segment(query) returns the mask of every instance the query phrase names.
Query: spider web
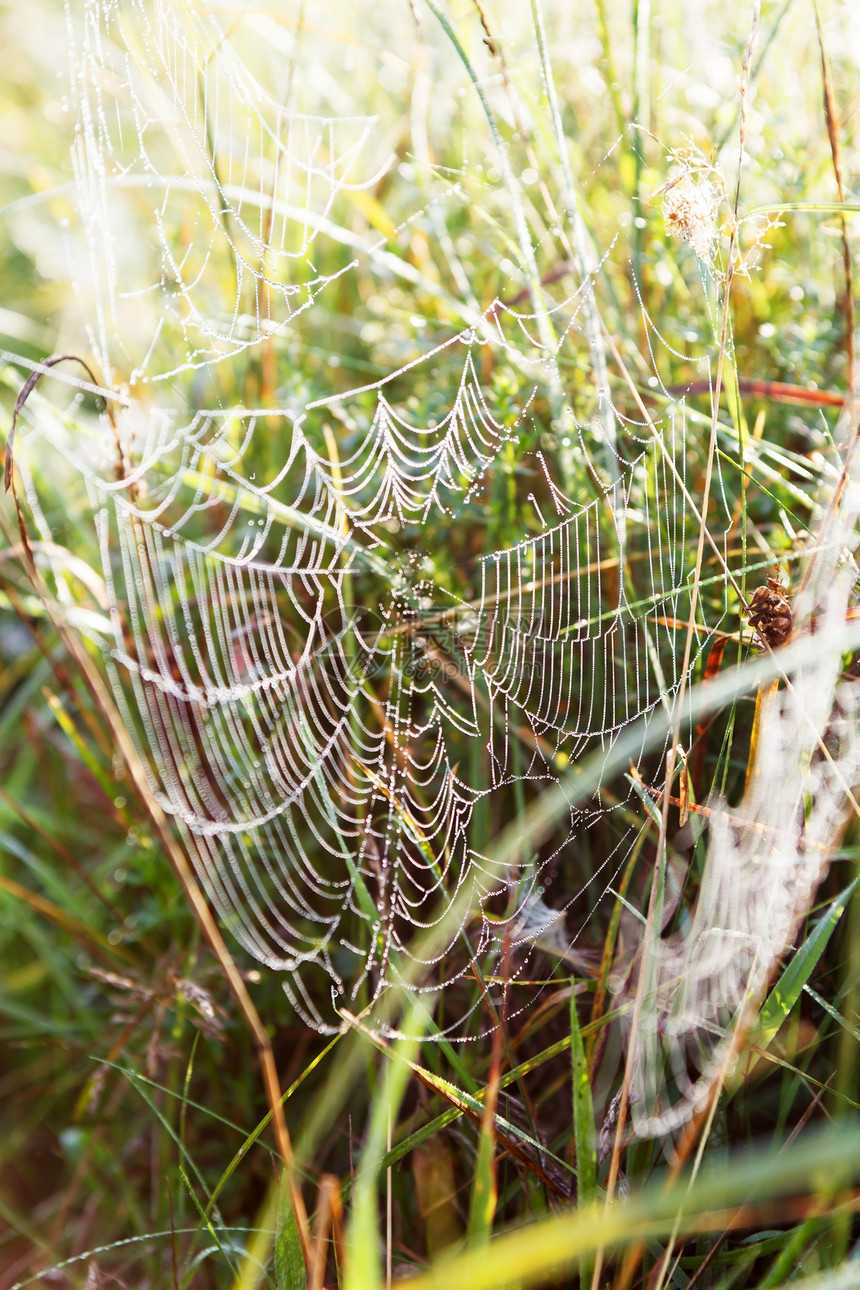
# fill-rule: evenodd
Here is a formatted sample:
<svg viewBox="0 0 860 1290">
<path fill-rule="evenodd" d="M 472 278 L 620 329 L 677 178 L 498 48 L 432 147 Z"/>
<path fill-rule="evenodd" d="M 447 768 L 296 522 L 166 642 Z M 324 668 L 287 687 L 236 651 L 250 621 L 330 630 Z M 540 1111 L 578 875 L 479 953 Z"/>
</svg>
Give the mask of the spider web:
<svg viewBox="0 0 860 1290">
<path fill-rule="evenodd" d="M 593 417 L 565 412 L 563 433 L 542 444 L 540 422 L 562 362 L 588 353 L 593 278 L 539 313 L 514 303 L 447 300 L 457 323 L 437 346 L 410 339 L 407 356 L 380 379 L 320 398 L 297 385 L 280 407 L 218 404 L 217 377 L 246 351 L 281 344 L 311 318 L 318 296 L 356 266 L 381 282 L 420 276 L 411 264 L 334 216 L 340 200 L 375 183 L 388 158 L 356 175 L 364 151 L 380 151 L 371 118 L 292 112 L 250 72 L 234 38 L 206 9 L 87 0 L 73 53 L 81 295 L 92 326 L 91 347 L 108 382 L 125 373 L 119 429 L 39 413 L 28 442 L 46 441 L 85 485 L 101 552 L 107 619 L 75 619 L 100 644 L 118 706 L 158 800 L 175 825 L 217 915 L 251 956 L 281 975 L 293 1007 L 318 1030 L 339 1029 L 343 1010 L 367 1009 L 397 980 L 440 1000 L 438 1033 L 471 1038 L 488 1022 L 485 995 L 502 959 L 507 1016 L 530 1005 L 534 992 L 509 993 L 549 942 L 574 963 L 578 938 L 628 859 L 649 820 L 631 786 L 601 775 L 590 802 L 572 807 L 516 866 L 498 861 L 498 838 L 571 766 L 596 753 L 608 762 L 630 733 L 659 765 L 669 736 L 650 733 L 655 714 L 671 715 L 683 677 L 683 635 L 699 520 L 690 499 L 686 410 L 660 384 L 656 351 L 667 345 L 642 310 L 652 376 L 667 410 L 649 424 L 631 419 L 598 387 Z M 633 1111 L 642 1133 L 673 1127 L 691 1114 L 714 1075 L 732 1008 L 766 979 L 815 888 L 824 860 L 795 882 L 807 842 L 781 854 L 777 873 L 748 854 L 799 794 L 821 801 L 820 856 L 835 826 L 845 785 L 789 734 L 801 718 L 819 733 L 839 730 L 851 766 L 851 698 L 838 687 L 836 660 L 773 724 L 772 773 L 738 812 L 758 827 L 737 833 L 714 812 L 708 873 L 691 924 L 651 953 L 647 1005 L 638 1038 Z M 755 941 L 767 890 L 780 907 L 766 947 Z M 519 375 L 518 400 L 503 398 L 492 372 L 502 362 Z M 436 415 L 415 415 L 413 390 L 436 391 Z M 731 509 L 718 480 L 715 530 L 730 528 Z M 712 629 L 728 611 L 725 585 L 708 601 Z M 689 665 L 692 673 L 709 636 L 697 622 Z M 428 209 L 455 281 L 457 259 Z M 32 487 L 27 490 L 42 537 L 51 538 Z M 422 959 L 420 934 L 435 929 L 438 938 Z M 504 495 L 504 523 L 486 521 Z M 466 988 L 478 971 L 485 993 Z"/>
<path fill-rule="evenodd" d="M 556 509 L 532 537 L 473 559 L 467 597 L 436 585 L 420 533 L 434 511 L 453 528 L 501 450 L 517 441 L 518 420 L 507 428 L 493 417 L 476 376 L 474 335 L 463 334 L 447 347 L 463 366 L 453 407 L 434 427 L 414 427 L 379 388 L 374 411 L 352 454 L 334 464 L 314 448 L 306 415 L 291 421 L 287 462 L 276 477 L 262 484 L 242 472 L 252 438 L 284 413 L 202 411 L 178 426 L 164 412 L 149 417 L 134 435 L 135 464 L 117 470 L 115 444 L 104 438 L 101 472 L 68 441 L 55 443 L 88 482 L 101 548 L 114 638 L 108 661 L 121 711 L 164 809 L 173 817 L 218 914 L 251 954 L 283 976 L 289 998 L 313 1026 L 327 1027 L 307 978 L 326 972 L 338 1007 L 378 994 L 409 960 L 416 930 L 443 921 L 466 883 L 470 918 L 485 910 L 466 956 L 449 956 L 466 931 L 458 922 L 422 976 L 434 993 L 521 923 L 530 898 L 543 895 L 540 863 L 512 875 L 469 841 L 475 809 L 502 811 L 515 782 L 550 780 L 596 742 L 608 749 L 621 731 L 662 705 L 681 668 L 671 620 L 685 595 L 684 514 L 657 448 L 641 455 L 620 484 L 587 504 L 574 504 L 544 477 L 545 505 Z M 606 586 L 606 571 L 623 566 L 636 541 L 617 520 L 641 507 L 640 590 Z M 562 843 L 603 811 L 597 806 L 572 818 Z M 398 557 L 389 546 L 393 526 L 401 546 L 415 544 Z"/>
<path fill-rule="evenodd" d="M 80 28 L 73 24 L 72 87 L 79 124 L 73 158 L 91 301 L 92 346 L 108 382 L 118 362 L 131 384 L 169 379 L 184 371 L 207 368 L 285 331 L 331 282 L 354 266 L 351 260 L 332 273 L 318 273 L 311 259 L 317 235 L 339 231 L 329 214 L 339 192 L 370 186 L 381 177 L 361 170 L 361 156 L 373 125 L 367 117 L 324 117 L 286 111 L 243 62 L 211 12 L 165 2 L 151 4 L 86 3 Z M 225 293 L 224 264 L 232 266 L 232 296 Z M 278 33 L 277 24 L 266 25 L 266 36 Z"/>
<path fill-rule="evenodd" d="M 843 418 L 845 461 L 842 478 L 827 490 L 827 505 L 804 585 L 794 606 L 796 638 L 808 647 L 802 665 L 790 668 L 779 690 L 773 685 L 762 694 L 758 747 L 743 799 L 734 810 L 715 800 L 702 886 L 690 925 L 659 943 L 644 957 L 647 1006 L 632 1058 L 632 1119 L 641 1135 L 658 1136 L 677 1130 L 706 1105 L 714 1087 L 733 1073 L 735 1027 L 745 1033 L 779 962 L 806 917 L 851 815 L 860 813 L 855 789 L 860 777 L 860 687 L 855 676 L 842 671 L 842 649 L 857 646 L 857 633 L 846 641 L 845 624 L 858 584 L 857 548 L 860 496 L 854 408 Z M 821 921 L 838 917 L 844 897 L 834 902 Z"/>
</svg>

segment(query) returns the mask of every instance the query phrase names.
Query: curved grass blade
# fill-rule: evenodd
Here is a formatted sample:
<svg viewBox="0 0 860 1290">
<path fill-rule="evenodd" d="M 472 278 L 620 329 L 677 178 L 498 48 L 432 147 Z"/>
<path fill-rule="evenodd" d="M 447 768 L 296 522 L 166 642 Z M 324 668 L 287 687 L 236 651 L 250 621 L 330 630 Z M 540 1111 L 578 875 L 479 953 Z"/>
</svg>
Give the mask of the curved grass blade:
<svg viewBox="0 0 860 1290">
<path fill-rule="evenodd" d="M 836 898 L 814 926 L 813 930 L 794 955 L 770 993 L 760 1012 L 760 1042 L 764 1047 L 768 1046 L 791 1011 L 820 959 L 852 893 L 860 880 L 859 876 Z"/>
</svg>

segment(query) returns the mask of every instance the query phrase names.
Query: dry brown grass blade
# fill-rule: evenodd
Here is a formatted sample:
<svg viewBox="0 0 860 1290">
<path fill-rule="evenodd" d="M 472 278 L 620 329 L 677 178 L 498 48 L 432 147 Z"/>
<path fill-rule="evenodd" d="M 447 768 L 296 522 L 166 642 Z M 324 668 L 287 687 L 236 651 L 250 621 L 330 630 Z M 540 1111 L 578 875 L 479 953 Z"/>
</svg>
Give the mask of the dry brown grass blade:
<svg viewBox="0 0 860 1290">
<path fill-rule="evenodd" d="M 710 729 L 715 717 L 701 717 L 697 722 L 692 746 L 690 750 L 690 773 L 696 794 L 700 799 L 704 794 L 705 771 Z M 730 634 L 712 633 L 713 641 L 702 678 L 703 685 L 714 678 L 720 671 L 727 642 L 733 638 Z"/>
<path fill-rule="evenodd" d="M 604 1015 L 609 989 L 610 974 L 615 958 L 619 934 L 621 915 L 628 888 L 639 859 L 646 836 L 646 830 L 642 829 L 638 834 L 617 890 L 619 898 L 614 904 L 609 926 L 604 942 L 595 988 L 590 1020 L 585 1041 L 586 1060 L 593 1081 L 602 1055 L 608 1031 L 599 1024 Z"/>
<path fill-rule="evenodd" d="M 833 86 L 831 68 L 825 45 L 823 29 L 818 2 L 814 0 L 813 4 L 820 52 L 823 87 L 824 110 L 839 201 L 845 203 L 845 190 L 839 130 L 839 118 Z M 843 269 L 845 281 L 845 297 L 843 305 L 845 320 L 845 341 L 848 366 L 847 383 L 850 389 L 854 389 L 855 355 L 854 331 L 855 325 L 853 294 L 853 279 L 851 255 L 848 239 L 846 218 L 842 215 L 841 221 Z"/>
<path fill-rule="evenodd" d="M 39 915 L 48 919 L 73 937 L 90 951 L 107 962 L 113 962 L 118 956 L 129 960 L 130 956 L 119 947 L 113 945 L 103 936 L 48 899 L 32 891 L 11 878 L 0 875 L 0 889 L 4 890 L 10 895 L 28 905 Z"/>
<path fill-rule="evenodd" d="M 812 389 L 796 384 L 773 380 L 742 377 L 738 376 L 737 381 L 738 390 L 742 395 L 790 405 L 825 407 L 842 407 L 845 401 L 845 394 L 830 390 Z M 667 393 L 675 397 L 691 397 L 711 394 L 714 388 L 711 381 L 704 379 L 681 385 L 666 386 Z M 653 392 L 647 396 L 653 399 Z"/>
<path fill-rule="evenodd" d="M 481 1125 L 481 1145 L 479 1149 L 479 1168 L 473 1183 L 473 1199 L 476 1194 L 475 1188 L 480 1176 L 480 1164 L 483 1149 L 489 1144 L 488 1177 L 484 1180 L 490 1191 L 485 1203 L 489 1213 L 489 1225 L 491 1230 L 498 1200 L 497 1161 L 495 1151 L 495 1140 L 496 1114 L 501 1074 L 501 1065 L 505 1044 L 504 1040 L 505 1016 L 501 1015 L 493 1031 L 489 1075 L 486 1085 L 483 1115 Z M 510 938 L 506 935 L 500 975 L 504 978 L 508 973 Z M 503 998 L 507 1001 L 507 990 Z"/>
<path fill-rule="evenodd" d="M 314 1243 L 312 1260 L 308 1269 L 308 1290 L 324 1290 L 324 1285 L 330 1233 L 334 1240 L 339 1264 L 343 1267 L 342 1233 L 340 1229 L 342 1225 L 342 1207 L 340 1182 L 337 1177 L 326 1173 L 320 1178 L 317 1194 L 317 1203 L 315 1209 L 315 1224 Z"/>
<path fill-rule="evenodd" d="M 43 360 L 27 379 L 21 389 L 15 402 L 10 429 L 7 439 L 4 466 L 4 489 L 8 492 L 12 483 L 14 440 L 18 417 L 29 397 L 44 375 L 53 367 L 63 362 L 76 362 L 83 368 L 93 386 L 101 390 L 101 386 L 89 365 L 76 354 L 54 354 Z M 112 425 L 115 429 L 115 421 L 108 401 L 105 397 L 105 409 Z"/>
<path fill-rule="evenodd" d="M 757 756 L 763 720 L 769 710 L 770 702 L 777 692 L 779 684 L 777 679 L 764 686 L 759 686 L 756 695 L 755 710 L 748 754 L 744 790 L 745 794 L 749 792 L 755 775 L 758 762 Z"/>
</svg>

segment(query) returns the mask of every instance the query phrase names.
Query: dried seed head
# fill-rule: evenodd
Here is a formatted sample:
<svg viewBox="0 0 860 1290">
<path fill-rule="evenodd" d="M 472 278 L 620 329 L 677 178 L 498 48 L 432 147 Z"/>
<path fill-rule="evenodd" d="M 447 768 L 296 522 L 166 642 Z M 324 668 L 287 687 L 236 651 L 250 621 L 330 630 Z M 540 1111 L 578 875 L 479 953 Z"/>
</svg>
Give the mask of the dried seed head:
<svg viewBox="0 0 860 1290">
<path fill-rule="evenodd" d="M 755 629 L 762 648 L 766 645 L 773 649 L 785 643 L 791 634 L 793 623 L 792 611 L 783 587 L 777 578 L 770 577 L 766 586 L 761 586 L 755 590 L 748 610 L 750 626 Z"/>
<path fill-rule="evenodd" d="M 710 267 L 713 261 L 718 229 L 716 220 L 721 198 L 719 191 L 708 179 L 688 169 L 681 169 L 672 176 L 663 191 L 663 216 L 666 229 L 673 236 L 689 244 L 699 259 Z"/>
</svg>

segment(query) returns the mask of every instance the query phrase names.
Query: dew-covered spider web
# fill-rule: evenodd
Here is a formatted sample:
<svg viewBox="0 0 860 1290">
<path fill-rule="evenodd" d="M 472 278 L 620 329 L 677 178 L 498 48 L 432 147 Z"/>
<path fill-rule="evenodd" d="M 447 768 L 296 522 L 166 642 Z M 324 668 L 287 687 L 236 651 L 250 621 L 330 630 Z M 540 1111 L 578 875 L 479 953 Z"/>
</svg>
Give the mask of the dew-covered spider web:
<svg viewBox="0 0 860 1290">
<path fill-rule="evenodd" d="M 445 578 L 444 558 L 421 542 L 430 517 L 456 551 L 460 512 L 475 499 L 498 456 L 515 447 L 519 418 L 506 427 L 494 417 L 475 374 L 477 339 L 467 332 L 447 346 L 462 372 L 451 408 L 434 427 L 412 425 L 379 388 L 374 411 L 349 454 L 333 463 L 314 447 L 313 410 L 292 420 L 284 413 L 200 411 L 188 422 L 152 413 L 133 435 L 135 463 L 117 463 L 115 442 L 106 434 L 99 457 L 59 445 L 90 487 L 113 629 L 107 660 L 125 725 L 133 732 L 156 794 L 178 828 L 221 919 L 256 958 L 284 974 L 286 992 L 313 1025 L 328 1025 L 306 980 L 325 972 L 344 1006 L 383 988 L 408 962 L 416 930 L 447 918 L 449 905 L 467 883 L 470 955 L 479 955 L 520 924 L 530 903 L 543 894 L 543 863 L 512 874 L 472 840 L 474 816 L 506 823 L 515 786 L 549 781 L 596 746 L 609 749 L 621 731 L 659 708 L 678 679 L 680 652 L 673 626 L 684 591 L 685 516 L 675 480 L 657 448 L 641 454 L 618 485 L 588 504 L 572 502 L 552 483 L 542 457 L 524 465 L 543 497 L 531 495 L 534 535 L 469 559 L 460 591 Z M 244 472 L 251 438 L 278 424 L 286 461 L 276 476 L 262 483 Z M 470 967 L 456 949 L 466 929 L 456 924 L 422 977 L 434 992 Z M 563 842 L 614 810 L 598 803 L 567 817 Z M 625 587 L 615 571 L 635 554 L 636 583 Z M 682 461 L 681 434 L 666 445 Z M 608 824 L 621 846 L 628 830 Z"/>
<path fill-rule="evenodd" d="M 351 257 L 326 274 L 313 267 L 314 240 L 324 231 L 349 245 L 351 239 L 329 219 L 334 200 L 343 190 L 365 190 L 378 179 L 363 156 L 372 125 L 368 119 L 286 112 L 242 60 L 213 12 L 202 7 L 135 3 L 85 5 L 80 22 L 73 19 L 73 92 L 79 123 L 74 159 L 85 251 L 94 288 L 91 343 L 107 381 L 118 363 L 130 383 L 168 380 L 178 372 L 206 368 L 284 332 L 325 287 L 354 266 Z M 246 20 L 261 40 L 278 38 L 280 28 L 260 14 Z M 151 327 L 152 303 L 159 316 Z"/>
<path fill-rule="evenodd" d="M 72 22 L 77 227 L 68 240 L 96 365 L 115 397 L 116 418 L 54 413 L 33 401 L 22 471 L 39 537 L 53 537 L 29 474 L 48 451 L 70 489 L 85 487 L 104 583 L 99 615 L 74 616 L 63 567 L 53 569 L 67 618 L 95 641 L 152 792 L 173 823 L 219 920 L 249 956 L 280 976 L 295 1011 L 321 1031 L 339 1029 L 345 1012 L 366 1015 L 394 982 L 426 993 L 440 1034 L 469 1039 L 532 1005 L 560 956 L 563 971 L 594 973 L 601 943 L 591 933 L 629 865 L 647 855 L 662 772 L 679 690 L 698 673 L 715 634 L 739 632 L 727 534 L 737 518 L 718 457 L 709 517 L 708 577 L 683 667 L 698 531 L 704 432 L 661 379 L 666 355 L 707 376 L 710 352 L 701 337 L 665 338 L 641 309 L 643 405 L 606 366 L 594 296 L 607 256 L 585 254 L 568 205 L 571 257 L 556 293 L 531 280 L 481 302 L 474 294 L 441 206 L 469 214 L 468 165 L 442 176 L 424 203 L 387 217 L 375 192 L 404 149 L 371 118 L 344 111 L 345 89 L 310 37 L 260 16 L 176 5 L 88 1 Z M 720 1059 L 720 1044 L 738 1001 L 765 982 L 813 891 L 854 770 L 849 697 L 829 660 L 829 676 L 782 705 L 800 705 L 814 732 L 803 743 L 774 720 L 774 780 L 757 779 L 755 801 L 712 827 L 711 860 L 697 905 L 652 957 L 632 1108 L 643 1132 L 683 1122 Z M 376 357 L 347 375 L 317 352 L 316 309 L 334 326 L 345 282 L 354 310 L 406 285 L 438 311 L 431 334 L 426 315 L 408 312 L 380 339 L 375 321 L 361 332 Z M 510 858 L 499 842 L 584 763 L 598 768 L 586 800 L 576 796 Z M 821 838 L 762 855 L 795 797 L 822 798 Z M 835 780 L 814 750 L 824 729 L 838 730 L 849 766 Z M 759 935 L 764 891 L 785 895 L 765 951 Z M 622 933 L 615 981 L 622 1001 L 637 941 Z M 280 96 L 257 73 L 268 57 L 279 64 Z M 697 732 L 692 708 L 676 726 L 687 748 Z M 802 890 L 795 875 L 809 853 L 817 858 Z M 830 579 L 846 603 L 854 582 Z"/>
</svg>

